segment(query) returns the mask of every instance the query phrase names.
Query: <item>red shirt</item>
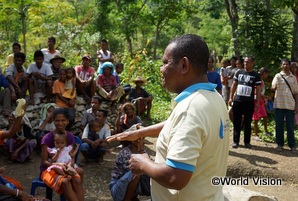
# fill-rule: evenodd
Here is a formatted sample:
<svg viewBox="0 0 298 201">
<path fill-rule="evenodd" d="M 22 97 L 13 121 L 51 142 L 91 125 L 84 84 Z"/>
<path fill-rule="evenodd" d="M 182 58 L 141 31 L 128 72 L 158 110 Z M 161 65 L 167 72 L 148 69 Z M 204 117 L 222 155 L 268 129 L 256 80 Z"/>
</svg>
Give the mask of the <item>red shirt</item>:
<svg viewBox="0 0 298 201">
<path fill-rule="evenodd" d="M 109 75 L 111 76 L 107 77 L 103 74 L 99 74 L 101 75 L 98 75 L 97 81 L 97 85 L 98 85 L 102 87 L 109 85 L 111 86 L 115 86 L 117 85 L 116 78 L 114 75 Z"/>
<path fill-rule="evenodd" d="M 88 80 L 89 80 L 90 77 L 92 77 L 95 71 L 93 67 L 89 66 L 88 69 L 83 68 L 83 67 L 81 64 L 80 66 L 76 66 L 75 69 L 75 70 L 77 74 L 81 79 L 85 81 Z"/>
</svg>

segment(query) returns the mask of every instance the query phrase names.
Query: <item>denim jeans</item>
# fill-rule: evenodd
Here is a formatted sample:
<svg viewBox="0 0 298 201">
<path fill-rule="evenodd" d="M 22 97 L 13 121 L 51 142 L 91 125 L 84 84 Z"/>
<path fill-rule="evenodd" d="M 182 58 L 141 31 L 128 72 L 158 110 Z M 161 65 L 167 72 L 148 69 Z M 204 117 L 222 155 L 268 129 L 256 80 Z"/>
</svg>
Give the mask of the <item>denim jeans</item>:
<svg viewBox="0 0 298 201">
<path fill-rule="evenodd" d="M 290 148 L 294 148 L 295 147 L 294 130 L 294 112 L 293 110 L 281 109 L 275 108 L 274 112 L 275 116 L 275 122 L 276 126 L 275 129 L 276 137 L 276 141 L 278 146 L 283 146 L 284 144 L 284 119 L 286 122 L 286 127 L 288 140 L 288 144 Z"/>
<path fill-rule="evenodd" d="M 99 146 L 93 149 L 88 143 L 82 143 L 81 148 L 81 152 L 83 152 L 88 155 L 88 159 L 96 159 L 101 155 L 105 154 L 107 151 L 107 149 L 105 147 Z"/>
</svg>

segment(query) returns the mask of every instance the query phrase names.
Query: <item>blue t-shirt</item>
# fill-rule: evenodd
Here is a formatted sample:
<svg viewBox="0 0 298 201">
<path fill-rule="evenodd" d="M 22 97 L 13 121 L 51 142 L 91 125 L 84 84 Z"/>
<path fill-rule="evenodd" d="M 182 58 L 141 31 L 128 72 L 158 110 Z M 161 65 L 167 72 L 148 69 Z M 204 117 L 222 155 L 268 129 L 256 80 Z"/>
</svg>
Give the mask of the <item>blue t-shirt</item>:
<svg viewBox="0 0 298 201">
<path fill-rule="evenodd" d="M 208 81 L 211 83 L 216 84 L 217 84 L 217 85 L 216 89 L 219 90 L 223 89 L 222 88 L 222 84 L 221 82 L 220 75 L 215 71 L 211 72 L 207 72 Z"/>
<path fill-rule="evenodd" d="M 0 76 L 0 89 L 2 87 L 7 88 L 9 86 L 9 82 L 6 78 L 5 76 L 1 75 Z"/>
</svg>

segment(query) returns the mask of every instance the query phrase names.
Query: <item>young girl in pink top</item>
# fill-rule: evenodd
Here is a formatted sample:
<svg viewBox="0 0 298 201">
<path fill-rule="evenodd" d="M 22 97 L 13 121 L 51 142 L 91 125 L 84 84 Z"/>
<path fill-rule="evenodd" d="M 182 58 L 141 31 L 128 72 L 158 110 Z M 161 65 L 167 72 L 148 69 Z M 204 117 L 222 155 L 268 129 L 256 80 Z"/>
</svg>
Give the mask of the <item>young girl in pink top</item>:
<svg viewBox="0 0 298 201">
<path fill-rule="evenodd" d="M 265 96 L 265 85 L 263 80 L 267 78 L 269 74 L 269 69 L 265 67 L 262 67 L 258 72 L 261 77 L 261 92 L 260 105 L 259 109 L 254 111 L 252 119 L 254 120 L 254 132 L 256 136 L 256 140 L 260 140 L 258 133 L 259 128 L 258 127 L 258 122 L 262 117 L 263 119 L 264 131 L 266 135 L 272 135 L 272 133 L 268 132 L 267 127 L 267 115 L 266 111 L 265 104 L 268 100 L 272 100 L 270 96 Z"/>
</svg>

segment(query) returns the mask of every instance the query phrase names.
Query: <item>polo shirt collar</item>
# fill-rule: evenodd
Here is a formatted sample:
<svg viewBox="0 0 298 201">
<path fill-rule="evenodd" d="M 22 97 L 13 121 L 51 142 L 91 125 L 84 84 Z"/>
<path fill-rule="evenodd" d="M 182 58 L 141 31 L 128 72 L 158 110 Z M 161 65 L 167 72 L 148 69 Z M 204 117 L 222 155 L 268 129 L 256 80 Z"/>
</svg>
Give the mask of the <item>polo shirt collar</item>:
<svg viewBox="0 0 298 201">
<path fill-rule="evenodd" d="M 194 92 L 198 90 L 206 90 L 214 92 L 216 92 L 215 89 L 217 85 L 209 82 L 210 83 L 197 83 L 192 85 L 188 87 L 184 90 L 174 99 L 176 103 L 178 103 L 186 98 Z"/>
</svg>

